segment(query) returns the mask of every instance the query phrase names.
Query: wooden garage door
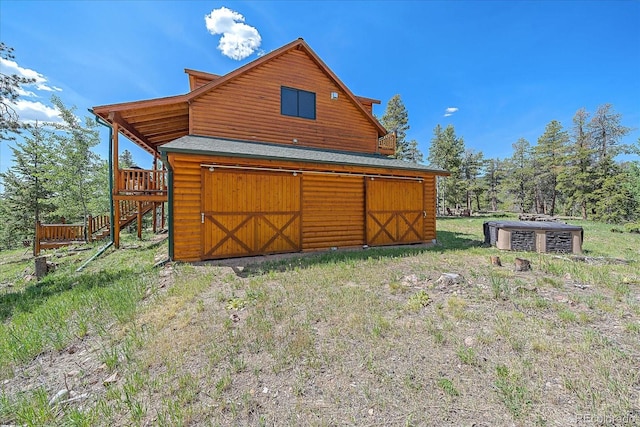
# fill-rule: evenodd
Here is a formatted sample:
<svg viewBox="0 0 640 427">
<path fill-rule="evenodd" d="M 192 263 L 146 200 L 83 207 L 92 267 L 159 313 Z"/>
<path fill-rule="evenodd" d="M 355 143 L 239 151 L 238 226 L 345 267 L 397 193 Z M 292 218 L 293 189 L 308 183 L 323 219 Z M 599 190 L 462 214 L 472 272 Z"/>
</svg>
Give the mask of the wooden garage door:
<svg viewBox="0 0 640 427">
<path fill-rule="evenodd" d="M 366 209 L 367 245 L 382 245 L 423 242 L 424 220 L 423 187 L 422 182 L 410 180 L 401 180 L 374 178 L 375 179 L 366 178 Z"/>
<path fill-rule="evenodd" d="M 300 176 L 295 176 L 291 173 L 252 171 L 219 168 L 211 171 L 207 168 L 202 168 L 203 183 L 202 198 L 202 258 L 207 259 L 273 253 L 295 252 L 301 250 L 300 237 Z"/>
</svg>

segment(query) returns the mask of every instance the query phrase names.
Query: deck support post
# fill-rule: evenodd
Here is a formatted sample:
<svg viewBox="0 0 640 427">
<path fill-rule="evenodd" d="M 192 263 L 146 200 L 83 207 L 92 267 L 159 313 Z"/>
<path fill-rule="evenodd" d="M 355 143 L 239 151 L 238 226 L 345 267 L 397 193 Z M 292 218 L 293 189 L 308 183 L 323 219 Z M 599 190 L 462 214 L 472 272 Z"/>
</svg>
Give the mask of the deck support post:
<svg viewBox="0 0 640 427">
<path fill-rule="evenodd" d="M 142 203 L 141 201 L 137 201 L 137 233 L 138 239 L 142 239 Z"/>
<path fill-rule="evenodd" d="M 114 224 L 111 224 L 112 230 L 113 242 L 115 247 L 119 249 L 120 237 L 120 201 L 115 199 L 115 197 L 118 193 L 118 188 L 120 188 L 119 177 L 119 172 L 118 157 L 119 149 L 118 145 L 119 139 L 119 126 L 117 122 L 113 122 L 113 134 L 112 141 L 113 145 L 112 150 L 113 177 L 114 187 L 113 186 L 112 202 L 114 206 Z"/>
<path fill-rule="evenodd" d="M 120 239 L 120 218 L 121 214 L 120 207 L 120 200 L 114 200 L 114 224 L 109 225 L 112 227 L 111 231 L 112 233 L 114 246 L 119 249 Z"/>
</svg>

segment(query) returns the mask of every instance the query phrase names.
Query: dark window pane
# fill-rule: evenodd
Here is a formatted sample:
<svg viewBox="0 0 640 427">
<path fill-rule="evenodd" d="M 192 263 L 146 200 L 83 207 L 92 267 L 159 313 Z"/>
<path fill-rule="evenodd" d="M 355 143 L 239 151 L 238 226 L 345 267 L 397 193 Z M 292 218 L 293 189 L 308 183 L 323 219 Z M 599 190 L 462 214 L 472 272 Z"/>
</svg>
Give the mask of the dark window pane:
<svg viewBox="0 0 640 427">
<path fill-rule="evenodd" d="M 294 116 L 298 116 L 298 95 L 297 90 L 283 87 L 281 89 L 281 114 L 285 115 Z"/>
<path fill-rule="evenodd" d="M 316 115 L 315 104 L 315 93 L 303 91 L 298 91 L 298 115 L 301 117 L 311 119 L 315 119 Z"/>
</svg>

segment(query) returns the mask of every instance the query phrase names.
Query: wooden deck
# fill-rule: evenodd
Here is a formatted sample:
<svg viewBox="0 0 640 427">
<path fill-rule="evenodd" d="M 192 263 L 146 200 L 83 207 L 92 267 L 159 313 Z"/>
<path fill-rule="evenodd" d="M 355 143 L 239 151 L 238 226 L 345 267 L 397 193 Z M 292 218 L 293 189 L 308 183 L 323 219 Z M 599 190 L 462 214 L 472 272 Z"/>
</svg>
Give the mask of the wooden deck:
<svg viewBox="0 0 640 427">
<path fill-rule="evenodd" d="M 167 200 L 167 172 L 162 170 L 119 169 L 115 175 L 115 182 L 113 198 L 115 218 L 117 218 L 118 226 L 114 235 L 114 243 L 119 246 L 119 231 L 133 222 L 137 222 L 138 237 L 141 237 L 142 225 L 142 219 L 147 213 L 161 211 L 161 229 L 165 226 L 165 217 L 164 204 Z M 96 217 L 88 216 L 86 223 L 64 224 L 43 224 L 39 222 L 36 225 L 35 236 L 34 255 L 39 255 L 42 249 L 49 249 L 90 242 L 103 239 L 111 234 L 110 215 L 101 215 Z M 158 229 L 157 216 L 153 216 L 153 231 Z"/>
</svg>

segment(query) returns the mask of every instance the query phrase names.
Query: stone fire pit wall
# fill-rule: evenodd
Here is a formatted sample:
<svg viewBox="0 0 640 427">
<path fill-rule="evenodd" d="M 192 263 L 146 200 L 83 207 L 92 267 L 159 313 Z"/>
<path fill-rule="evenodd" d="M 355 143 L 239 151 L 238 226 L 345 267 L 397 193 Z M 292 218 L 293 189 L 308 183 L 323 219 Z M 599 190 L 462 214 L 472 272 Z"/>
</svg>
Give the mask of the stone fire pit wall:
<svg viewBox="0 0 640 427">
<path fill-rule="evenodd" d="M 557 222 L 521 221 L 488 221 L 483 224 L 484 229 L 485 243 L 504 250 L 531 251 L 557 253 L 582 253 L 583 231 L 582 227 Z"/>
</svg>

